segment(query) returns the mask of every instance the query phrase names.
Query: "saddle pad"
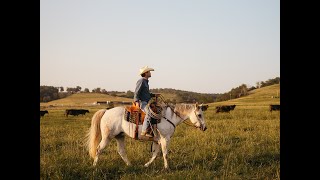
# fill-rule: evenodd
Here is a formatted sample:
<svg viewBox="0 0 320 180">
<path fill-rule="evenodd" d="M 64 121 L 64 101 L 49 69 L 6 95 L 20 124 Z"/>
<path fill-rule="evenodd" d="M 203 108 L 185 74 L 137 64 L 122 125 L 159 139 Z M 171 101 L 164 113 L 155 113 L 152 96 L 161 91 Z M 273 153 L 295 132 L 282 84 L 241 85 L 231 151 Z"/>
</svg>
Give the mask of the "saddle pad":
<svg viewBox="0 0 320 180">
<path fill-rule="evenodd" d="M 138 107 L 133 104 L 134 105 L 125 107 L 124 119 L 129 122 L 136 124 L 137 121 L 135 120 L 139 120 L 138 123 L 138 125 L 142 125 L 146 114 Z M 156 124 L 161 122 L 161 119 L 157 120 L 158 119 L 151 118 L 151 124 Z"/>
<path fill-rule="evenodd" d="M 131 112 L 127 110 L 127 109 L 126 107 L 124 115 L 124 119 L 129 122 L 136 124 L 137 121 L 135 120 L 139 120 L 138 123 L 138 125 L 142 125 L 143 124 L 144 116 L 145 118 L 145 113 L 142 111 L 131 111 Z"/>
</svg>

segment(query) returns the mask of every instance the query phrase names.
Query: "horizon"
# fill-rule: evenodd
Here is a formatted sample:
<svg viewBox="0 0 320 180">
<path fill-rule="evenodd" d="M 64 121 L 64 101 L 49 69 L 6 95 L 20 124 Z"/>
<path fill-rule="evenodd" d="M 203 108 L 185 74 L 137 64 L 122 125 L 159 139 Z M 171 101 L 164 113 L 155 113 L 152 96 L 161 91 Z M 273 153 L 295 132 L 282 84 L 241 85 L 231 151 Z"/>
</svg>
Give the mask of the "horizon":
<svg viewBox="0 0 320 180">
<path fill-rule="evenodd" d="M 207 93 L 197 92 L 184 90 L 180 89 L 168 88 L 150 88 L 151 92 L 154 89 L 172 89 L 178 91 L 185 91 L 193 93 L 208 94 L 223 94 L 228 92 L 232 90 L 231 89 L 227 91 L 226 92 L 218 93 Z M 104 88 L 99 87 L 102 89 L 100 90 L 105 89 L 107 93 L 108 92 L 123 92 L 125 93 L 130 90 L 123 91 L 115 90 L 108 90 Z M 75 87 L 64 87 L 62 86 L 64 88 L 64 91 L 61 92 L 67 92 L 66 89 L 69 88 L 77 88 Z M 91 89 L 87 88 L 89 89 L 89 93 L 93 93 L 91 91 L 96 88 Z M 84 88 L 80 86 L 81 87 L 81 91 L 83 92 L 85 88 Z M 61 86 L 52 86 L 57 88 L 61 87 Z M 42 86 L 51 86 L 49 85 L 39 85 Z M 239 86 L 235 87 L 232 88 L 232 89 L 241 86 L 240 84 Z M 247 88 L 253 87 L 251 86 L 247 86 Z M 273 77 L 272 79 L 274 79 Z M 272 85 L 274 85 L 273 83 Z M 254 87 L 256 87 L 255 85 Z M 266 85 L 265 87 L 267 87 Z M 132 92 L 134 92 L 133 90 Z M 279 77 L 280 79 L 280 76 Z M 60 93 L 60 90 L 59 91 Z"/>
<path fill-rule="evenodd" d="M 199 93 L 216 94 L 223 94 L 243 84 L 249 87 L 254 86 L 259 82 L 280 77 L 280 0 L 267 0 L 255 1 L 251 0 L 237 1 L 233 0 L 227 1 L 191 1 L 185 0 L 153 2 L 144 0 L 136 1 L 86 1 L 80 0 L 58 1 L 48 1 L 40 0 L 40 86 L 49 86 L 69 88 L 80 86 L 82 91 L 86 88 L 91 90 L 99 87 L 108 91 L 117 91 L 121 92 L 134 91 L 136 82 L 140 78 L 139 69 L 144 66 L 155 68 L 149 81 L 150 89 L 168 88 Z"/>
</svg>

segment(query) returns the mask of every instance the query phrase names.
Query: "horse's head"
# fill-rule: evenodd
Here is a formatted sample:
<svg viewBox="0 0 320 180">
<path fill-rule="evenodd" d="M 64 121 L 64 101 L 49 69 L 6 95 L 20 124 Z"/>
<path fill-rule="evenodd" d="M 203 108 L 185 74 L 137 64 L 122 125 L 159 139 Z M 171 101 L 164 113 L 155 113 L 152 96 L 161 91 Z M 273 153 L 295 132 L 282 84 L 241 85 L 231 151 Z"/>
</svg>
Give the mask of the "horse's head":
<svg viewBox="0 0 320 180">
<path fill-rule="evenodd" d="M 189 118 L 191 119 L 189 120 L 203 131 L 204 131 L 208 128 L 206 126 L 203 112 L 207 110 L 208 106 L 209 105 L 202 105 L 204 104 L 198 105 L 198 103 L 196 103 L 194 109 L 194 113 L 191 113 Z"/>
</svg>

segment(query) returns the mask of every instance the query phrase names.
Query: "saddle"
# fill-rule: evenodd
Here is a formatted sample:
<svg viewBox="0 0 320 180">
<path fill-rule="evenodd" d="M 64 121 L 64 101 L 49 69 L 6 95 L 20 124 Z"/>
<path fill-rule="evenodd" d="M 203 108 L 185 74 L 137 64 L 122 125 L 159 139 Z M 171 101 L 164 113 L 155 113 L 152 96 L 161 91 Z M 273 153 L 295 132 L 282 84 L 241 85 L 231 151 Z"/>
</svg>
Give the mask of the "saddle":
<svg viewBox="0 0 320 180">
<path fill-rule="evenodd" d="M 124 119 L 129 122 L 136 124 L 135 135 L 135 139 L 138 139 L 138 126 L 143 124 L 146 114 L 141 110 L 139 106 L 135 106 L 137 105 L 133 102 L 131 106 L 126 106 L 125 108 Z M 156 103 L 152 103 L 151 102 L 150 107 L 153 112 L 158 112 L 157 110 L 158 106 L 156 106 Z M 161 119 L 157 119 L 150 117 L 151 118 L 150 121 L 152 125 L 159 123 Z M 152 130 L 151 129 L 150 124 L 148 124 L 147 133 L 152 134 Z"/>
</svg>

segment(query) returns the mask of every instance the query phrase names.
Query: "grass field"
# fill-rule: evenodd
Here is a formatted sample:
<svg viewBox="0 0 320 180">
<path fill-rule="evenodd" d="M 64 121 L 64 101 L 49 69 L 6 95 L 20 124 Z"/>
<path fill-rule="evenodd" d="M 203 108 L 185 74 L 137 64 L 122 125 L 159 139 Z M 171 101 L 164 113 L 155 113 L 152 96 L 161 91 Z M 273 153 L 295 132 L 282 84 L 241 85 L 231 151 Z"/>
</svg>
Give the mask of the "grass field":
<svg viewBox="0 0 320 180">
<path fill-rule="evenodd" d="M 278 84 L 254 90 L 249 96 L 229 101 L 209 104 L 209 108 L 205 113 L 205 118 L 208 129 L 204 132 L 184 124 L 178 125 L 170 144 L 168 157 L 169 171 L 163 170 L 163 161 L 161 153 L 157 158 L 147 169 L 143 165 L 151 158 L 150 148 L 151 142 L 142 142 L 126 137 L 126 146 L 128 157 L 132 161 L 132 166 L 127 167 L 117 152 L 116 141 L 112 141 L 100 157 L 97 167 L 92 167 L 92 160 L 83 144 L 84 137 L 90 126 L 91 117 L 96 111 L 104 106 L 88 106 L 90 113 L 83 116 L 63 116 L 65 107 L 47 107 L 43 104 L 40 105 L 50 111 L 40 121 L 40 179 L 147 179 L 151 178 L 156 179 L 280 179 L 280 111 L 269 113 L 268 104 L 280 104 L 280 98 L 270 98 L 281 90 Z M 215 106 L 222 104 L 237 104 L 235 110 L 228 113 L 215 113 Z M 72 101 L 80 102 L 75 95 L 73 100 L 64 100 L 69 106 L 73 105 Z M 78 106 L 84 102 L 82 97 L 81 103 L 73 103 Z"/>
</svg>

